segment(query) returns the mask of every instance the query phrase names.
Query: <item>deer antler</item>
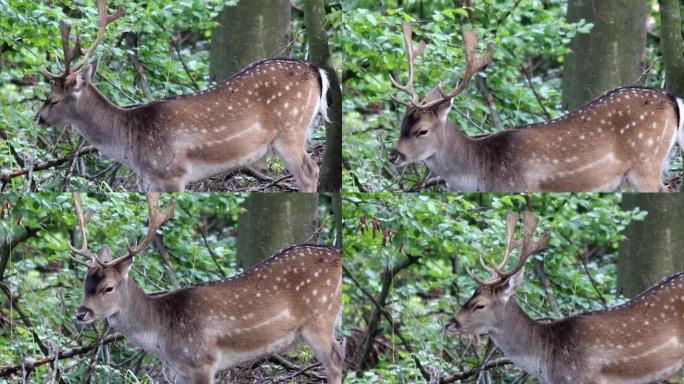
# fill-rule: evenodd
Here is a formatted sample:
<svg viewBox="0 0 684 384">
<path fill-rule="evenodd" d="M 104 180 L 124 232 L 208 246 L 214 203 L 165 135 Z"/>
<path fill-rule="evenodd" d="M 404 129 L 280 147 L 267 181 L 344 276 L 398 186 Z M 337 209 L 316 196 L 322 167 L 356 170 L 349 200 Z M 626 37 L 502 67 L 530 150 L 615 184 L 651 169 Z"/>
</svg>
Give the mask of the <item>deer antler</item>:
<svg viewBox="0 0 684 384">
<path fill-rule="evenodd" d="M 159 207 L 159 193 L 147 193 L 148 209 L 148 229 L 146 237 L 143 241 L 132 246 L 128 246 L 126 254 L 116 259 L 109 262 L 104 262 L 98 261 L 99 264 L 105 267 L 111 267 L 128 260 L 146 248 L 153 239 L 157 230 L 169 219 L 173 216 L 175 205 L 175 197 L 172 198 L 165 210 L 160 212 Z"/>
<path fill-rule="evenodd" d="M 490 286 L 499 284 L 503 282 L 508 278 L 516 273 L 522 268 L 529 257 L 547 247 L 549 237 L 549 233 L 545 232 L 539 239 L 533 239 L 534 233 L 537 226 L 537 218 L 530 212 L 523 213 L 523 226 L 521 239 L 515 239 L 515 227 L 519 216 L 511 212 L 506 212 L 506 246 L 503 260 L 497 265 L 491 266 L 487 266 L 482 257 L 480 257 L 480 262 L 485 269 L 495 276 L 488 280 L 482 280 L 470 273 L 471 277 L 481 285 L 485 285 Z M 512 252 L 515 248 L 521 248 L 519 259 L 517 265 L 509 271 L 502 271 L 508 261 Z"/>
<path fill-rule="evenodd" d="M 88 60 L 95 49 L 103 39 L 105 30 L 107 25 L 122 17 L 125 13 L 124 9 L 120 7 L 112 14 L 107 14 L 106 4 L 106 0 L 97 0 L 99 23 L 98 31 L 96 39 L 92 45 L 88 48 L 84 55 L 80 43 L 80 38 L 76 37 L 76 42 L 73 49 L 69 49 L 69 42 L 71 26 L 63 21 L 60 22 L 60 32 L 65 64 L 65 69 L 61 74 L 56 75 L 44 68 L 42 73 L 52 81 L 64 80 L 70 74 L 79 70 Z M 83 56 L 79 62 L 71 69 L 71 63 L 79 54 Z"/>
<path fill-rule="evenodd" d="M 77 248 L 71 244 L 67 244 L 73 253 L 87 257 L 91 259 L 91 263 L 97 261 L 97 257 L 93 254 L 89 252 L 87 241 L 86 224 L 93 212 L 89 210 L 86 216 L 84 217 L 81 205 L 80 193 L 73 193 L 74 202 L 81 235 L 81 247 Z M 92 265 L 71 256 L 71 259 L 80 264 L 90 267 Z"/>
<path fill-rule="evenodd" d="M 449 92 L 445 94 L 441 89 L 442 97 L 432 101 L 414 106 L 417 108 L 425 110 L 433 107 L 453 98 L 464 91 L 469 82 L 473 76 L 490 62 L 493 54 L 494 46 L 491 42 L 488 46 L 487 52 L 482 56 L 476 54 L 478 38 L 477 31 L 463 31 L 462 36 L 466 59 L 466 67 L 464 75 L 460 82 Z"/>
<path fill-rule="evenodd" d="M 69 43 L 71 27 L 72 26 L 60 20 L 60 31 L 65 67 L 64 71 L 60 74 L 54 74 L 43 68 L 43 74 L 52 81 L 63 80 L 69 75 L 71 62 L 73 61 L 76 56 L 82 55 L 82 52 L 80 43 L 80 39 L 77 35 L 76 41 L 73 48 L 69 49 Z"/>
<path fill-rule="evenodd" d="M 410 103 L 406 103 L 393 98 L 396 101 L 407 106 L 412 105 L 416 105 L 419 103 L 418 96 L 413 87 L 414 75 L 414 64 L 416 57 L 422 53 L 426 47 L 425 41 L 420 41 L 418 48 L 413 49 L 412 42 L 412 25 L 408 22 L 403 22 L 403 32 L 408 64 L 408 79 L 406 84 L 402 85 L 396 81 L 392 75 L 390 75 L 391 82 L 394 87 L 408 94 L 411 98 Z"/>
<path fill-rule="evenodd" d="M 406 22 L 403 25 L 403 31 L 408 63 L 408 79 L 405 85 L 399 84 L 390 74 L 390 79 L 393 86 L 403 92 L 407 93 L 411 98 L 410 102 L 406 103 L 392 97 L 392 99 L 402 104 L 424 110 L 431 108 L 453 98 L 464 90 L 473 76 L 490 62 L 493 54 L 494 46 L 492 43 L 488 44 L 488 51 L 482 56 L 476 54 L 478 38 L 477 32 L 473 31 L 463 31 L 462 36 L 466 60 L 466 67 L 464 75 L 460 82 L 449 92 L 445 93 L 440 87 L 441 97 L 425 103 L 419 103 L 419 98 L 413 86 L 414 74 L 414 64 L 415 58 L 423 52 L 426 46 L 425 42 L 421 41 L 419 47 L 415 49 L 412 48 L 412 28 L 410 23 Z"/>
</svg>

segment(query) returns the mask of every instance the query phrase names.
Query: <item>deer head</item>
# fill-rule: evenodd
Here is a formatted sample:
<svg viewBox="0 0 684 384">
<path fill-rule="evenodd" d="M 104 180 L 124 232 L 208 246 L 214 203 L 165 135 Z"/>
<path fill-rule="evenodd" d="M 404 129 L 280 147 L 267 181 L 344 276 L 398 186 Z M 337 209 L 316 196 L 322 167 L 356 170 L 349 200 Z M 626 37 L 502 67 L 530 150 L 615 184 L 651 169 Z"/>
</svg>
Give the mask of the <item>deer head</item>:
<svg viewBox="0 0 684 384">
<path fill-rule="evenodd" d="M 143 241 L 133 246 L 128 246 L 126 254 L 113 260 L 109 248 L 105 245 L 97 255 L 93 254 L 88 250 L 86 226 L 90 214 L 84 216 L 81 206 L 80 194 L 74 193 L 74 200 L 81 236 L 81 247 L 77 248 L 69 244 L 73 253 L 90 258 L 90 263 L 85 263 L 75 258 L 75 260 L 88 266 L 88 270 L 84 282 L 84 298 L 82 304 L 77 310 L 76 318 L 79 322 L 86 323 L 109 317 L 119 312 L 126 293 L 125 284 L 128 278 L 128 273 L 133 263 L 133 257 L 147 247 L 153 239 L 158 229 L 169 219 L 173 216 L 176 200 L 172 200 L 164 211 L 159 211 L 159 194 L 147 193 L 148 209 L 148 229 L 147 234 Z"/>
<path fill-rule="evenodd" d="M 406 47 L 408 66 L 408 79 L 406 84 L 402 85 L 392 77 L 389 77 L 394 87 L 410 96 L 410 102 L 403 102 L 393 98 L 396 101 L 406 106 L 406 111 L 401 123 L 400 137 L 395 148 L 389 155 L 390 161 L 396 165 L 400 165 L 427 160 L 434 155 L 444 140 L 443 132 L 447 129 L 447 118 L 453 104 L 453 98 L 463 92 L 472 77 L 480 70 L 488 64 L 492 56 L 494 46 L 489 44 L 487 53 L 483 56 L 476 55 L 478 37 L 476 31 L 462 31 L 462 37 L 465 51 L 466 63 L 465 73 L 463 77 L 451 91 L 445 92 L 440 84 L 436 85 L 421 102 L 413 86 L 414 76 L 414 61 L 424 50 L 426 46 L 425 42 L 421 41 L 418 48 L 414 49 L 412 43 L 412 25 L 406 21 L 403 25 L 404 42 Z"/>
<path fill-rule="evenodd" d="M 87 63 L 95 49 L 103 39 L 105 31 L 107 25 L 122 17 L 125 13 L 121 6 L 113 13 L 108 15 L 106 7 L 106 0 L 97 0 L 99 19 L 99 25 L 96 39 L 84 54 L 80 44 L 80 37 L 76 37 L 74 46 L 70 48 L 70 38 L 71 26 L 64 21 L 60 21 L 60 32 L 62 44 L 64 63 L 64 70 L 59 74 L 53 74 L 44 68 L 43 73 L 52 84 L 52 90 L 45 102 L 35 117 L 36 122 L 42 125 L 53 126 L 58 126 L 71 123 L 77 117 L 78 105 L 84 90 L 90 83 L 96 69 L 96 61 L 91 64 Z M 79 56 L 83 56 L 75 65 L 71 63 Z"/>
<path fill-rule="evenodd" d="M 533 238 L 537 223 L 537 218 L 529 212 L 523 213 L 523 222 L 522 237 L 518 240 L 514 236 L 518 215 L 508 212 L 506 216 L 506 242 L 503 260 L 497 265 L 489 266 L 480 258 L 481 265 L 494 276 L 488 280 L 482 280 L 471 274 L 472 278 L 479 282 L 479 286 L 472 296 L 446 326 L 446 330 L 453 333 L 475 335 L 485 334 L 496 328 L 501 322 L 509 308 L 510 299 L 522 282 L 524 275 L 524 263 L 532 255 L 546 248 L 550 234 L 546 233 L 536 240 Z M 520 249 L 520 255 L 517 265 L 509 271 L 503 271 L 514 249 Z"/>
</svg>

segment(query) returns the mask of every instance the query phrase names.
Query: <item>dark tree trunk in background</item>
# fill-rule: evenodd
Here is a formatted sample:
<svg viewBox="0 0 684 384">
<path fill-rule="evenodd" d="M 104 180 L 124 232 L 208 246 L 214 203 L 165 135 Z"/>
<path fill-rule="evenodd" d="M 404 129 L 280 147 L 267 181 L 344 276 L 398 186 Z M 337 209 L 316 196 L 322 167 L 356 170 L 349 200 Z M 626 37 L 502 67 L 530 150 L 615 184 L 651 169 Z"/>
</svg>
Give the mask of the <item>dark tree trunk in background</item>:
<svg viewBox="0 0 684 384">
<path fill-rule="evenodd" d="M 682 36 L 681 0 L 659 0 L 661 20 L 661 37 L 660 44 L 662 52 L 666 75 L 666 88 L 678 96 L 684 97 L 684 40 Z"/>
<path fill-rule="evenodd" d="M 342 145 L 342 111 L 341 104 L 342 98 L 340 85 L 332 64 L 329 50 L 325 16 L 324 0 L 304 0 L 304 18 L 307 31 L 310 54 L 310 58 L 312 62 L 326 71 L 330 80 L 330 91 L 328 95 L 329 108 L 328 115 L 331 121 L 326 126 L 325 140 L 326 144 L 324 158 L 321 166 L 318 191 L 323 192 L 333 192 L 341 190 L 342 176 L 342 155 L 341 151 Z"/>
<path fill-rule="evenodd" d="M 221 80 L 238 71 L 253 62 L 264 59 L 283 55 L 283 51 L 288 43 L 290 28 L 291 5 L 289 0 L 240 0 L 236 6 L 226 6 L 219 14 L 216 19 L 219 24 L 212 34 L 210 56 L 210 75 L 213 80 Z"/>
<path fill-rule="evenodd" d="M 618 291 L 628 297 L 633 297 L 656 282 L 663 277 L 675 272 L 684 271 L 684 214 L 684 194 L 663 194 L 632 193 L 623 195 L 622 207 L 626 210 L 630 210 L 636 207 L 649 212 L 644 221 L 633 221 L 625 231 L 626 238 L 620 245 L 619 249 L 618 272 Z"/>
<path fill-rule="evenodd" d="M 647 8 L 647 0 L 569 0 L 567 20 L 573 22 L 583 19 L 594 24 L 590 34 L 578 34 L 570 44 L 571 52 L 566 56 L 563 69 L 563 106 L 568 109 L 572 109 L 610 89 L 639 82 L 643 69 L 643 63 L 645 55 Z"/>
<path fill-rule="evenodd" d="M 242 203 L 245 210 L 239 217 L 237 232 L 237 262 L 240 267 L 247 268 L 270 256 L 283 247 L 306 242 L 314 242 L 318 240 L 312 237 L 315 231 L 318 214 L 318 194 L 310 193 L 253 193 Z"/>
</svg>

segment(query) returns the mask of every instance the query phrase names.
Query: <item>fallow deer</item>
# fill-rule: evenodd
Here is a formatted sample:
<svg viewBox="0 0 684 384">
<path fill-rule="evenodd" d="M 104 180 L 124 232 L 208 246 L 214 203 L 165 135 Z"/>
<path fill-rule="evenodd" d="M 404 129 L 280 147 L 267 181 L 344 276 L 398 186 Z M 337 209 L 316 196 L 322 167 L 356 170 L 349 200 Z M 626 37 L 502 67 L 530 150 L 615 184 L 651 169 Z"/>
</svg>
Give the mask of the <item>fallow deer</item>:
<svg viewBox="0 0 684 384">
<path fill-rule="evenodd" d="M 42 72 L 52 83 L 52 90 L 36 117 L 36 121 L 43 125 L 56 126 L 70 124 L 104 156 L 124 164 L 137 174 L 138 188 L 143 191 L 183 191 L 187 183 L 203 179 L 212 175 L 259 162 L 271 152 L 275 152 L 285 163 L 297 182 L 300 191 L 312 192 L 316 191 L 319 168 L 305 151 L 306 140 L 317 123 L 319 114 L 327 121 L 327 97 L 329 82 L 326 72 L 307 62 L 289 59 L 269 59 L 252 64 L 214 87 L 197 93 L 160 99 L 147 104 L 121 108 L 109 101 L 91 82 L 97 64 L 86 64 L 93 51 L 103 39 L 106 26 L 122 16 L 125 11 L 121 8 L 108 15 L 105 0 L 98 0 L 99 24 L 97 38 L 74 66 L 71 62 L 82 53 L 78 37 L 73 48 L 69 48 L 70 26 L 62 21 L 60 27 L 65 66 L 61 74 L 56 75 L 46 69 Z"/>
<path fill-rule="evenodd" d="M 402 102 L 407 108 L 401 124 L 399 140 L 388 158 L 396 165 L 424 162 L 433 174 L 443 179 L 450 190 L 465 191 L 506 191 L 519 192 L 546 191 L 550 192 L 613 191 L 625 183 L 638 191 L 663 191 L 662 175 L 668 168 L 671 153 L 676 142 L 684 150 L 684 102 L 667 91 L 637 87 L 618 88 L 604 94 L 562 117 L 542 123 L 519 127 L 479 137 L 470 137 L 460 132 L 457 126 L 448 119 L 454 97 L 464 91 L 471 78 L 490 62 L 494 48 L 491 43 L 483 56 L 477 55 L 477 32 L 463 30 L 462 36 L 466 60 L 464 77 L 451 91 L 445 92 L 438 83 L 421 102 L 413 86 L 415 58 L 427 47 L 423 41 L 415 50 L 412 44 L 412 28 L 410 23 L 404 23 L 403 30 L 408 62 L 408 80 L 404 86 L 391 77 L 393 86 L 410 95 L 410 102 Z"/>
<path fill-rule="evenodd" d="M 89 253 L 85 226 L 89 215 L 83 215 L 80 197 L 77 193 L 74 197 L 82 242 L 80 248 L 70 245 L 73 252 L 91 258 L 89 263 L 73 258 L 89 267 L 84 282 L 85 297 L 76 314 L 77 321 L 84 324 L 103 319 L 137 346 L 160 359 L 166 366 L 174 383 L 213 383 L 216 372 L 278 352 L 301 341 L 309 345 L 326 371 L 329 383 L 341 384 L 342 351 L 334 335 L 337 318 L 341 312 L 341 255 L 339 250 L 331 247 L 315 245 L 297 245 L 286 248 L 241 274 L 227 279 L 182 288 L 165 294 L 146 295 L 129 276 L 134 256 L 148 245 L 164 222 L 173 216 L 174 200 L 163 212 L 158 209 L 159 195 L 148 194 L 149 217 L 147 235 L 139 244 L 129 247 L 126 254 L 113 260 L 107 247 L 103 246 L 98 255 Z"/>
<path fill-rule="evenodd" d="M 523 280 L 525 260 L 546 247 L 548 232 L 538 239 L 533 239 L 537 220 L 531 213 L 524 213 L 521 239 L 514 238 L 517 215 L 508 213 L 506 217 L 506 244 L 503 262 L 489 267 L 480 259 L 483 266 L 495 276 L 485 281 L 472 276 L 480 284 L 472 296 L 446 325 L 446 330 L 453 333 L 475 335 L 488 334 L 492 340 L 514 364 L 545 383 L 554 384 L 649 383 L 668 378 L 680 370 L 684 363 L 684 272 L 667 277 L 635 298 L 619 306 L 602 311 L 585 313 L 550 322 L 541 322 L 530 319 L 512 297 Z M 514 248 L 521 248 L 518 264 L 510 271 L 503 271 Z"/>
</svg>

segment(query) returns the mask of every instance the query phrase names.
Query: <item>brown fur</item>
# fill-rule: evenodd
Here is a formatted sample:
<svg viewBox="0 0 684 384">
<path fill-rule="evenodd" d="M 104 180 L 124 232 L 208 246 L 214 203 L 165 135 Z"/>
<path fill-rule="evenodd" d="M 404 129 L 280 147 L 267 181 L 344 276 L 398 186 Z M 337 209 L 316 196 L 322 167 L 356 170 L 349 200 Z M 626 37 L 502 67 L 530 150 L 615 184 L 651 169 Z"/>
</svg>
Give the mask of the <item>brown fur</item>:
<svg viewBox="0 0 684 384">
<path fill-rule="evenodd" d="M 341 384 L 341 349 L 334 337 L 335 324 L 341 309 L 341 255 L 337 248 L 313 245 L 299 245 L 287 248 L 240 275 L 223 280 L 187 287 L 161 295 L 145 295 L 127 275 L 132 259 L 113 267 L 92 266 L 85 280 L 86 295 L 79 314 L 90 314 L 88 320 L 107 318 L 112 326 L 136 344 L 166 363 L 178 382 L 212 383 L 215 371 L 227 368 L 277 352 L 300 340 L 311 346 L 316 356 L 325 368 L 330 383 Z M 116 287 L 109 293 L 105 293 L 106 287 Z"/>
<path fill-rule="evenodd" d="M 127 164 L 137 175 L 140 190 L 169 191 L 183 190 L 186 183 L 258 162 L 272 150 L 282 159 L 297 181 L 301 191 L 315 192 L 319 169 L 305 151 L 307 133 L 319 112 L 325 117 L 325 102 L 327 81 L 320 70 L 307 62 L 285 59 L 272 59 L 256 63 L 214 87 L 198 93 L 159 100 L 144 105 L 125 108 L 118 107 L 105 98 L 89 81 L 95 68 L 89 66 L 69 76 L 63 84 L 55 84 L 53 91 L 38 115 L 40 121 L 50 125 L 71 124 L 105 156 Z"/>
</svg>

